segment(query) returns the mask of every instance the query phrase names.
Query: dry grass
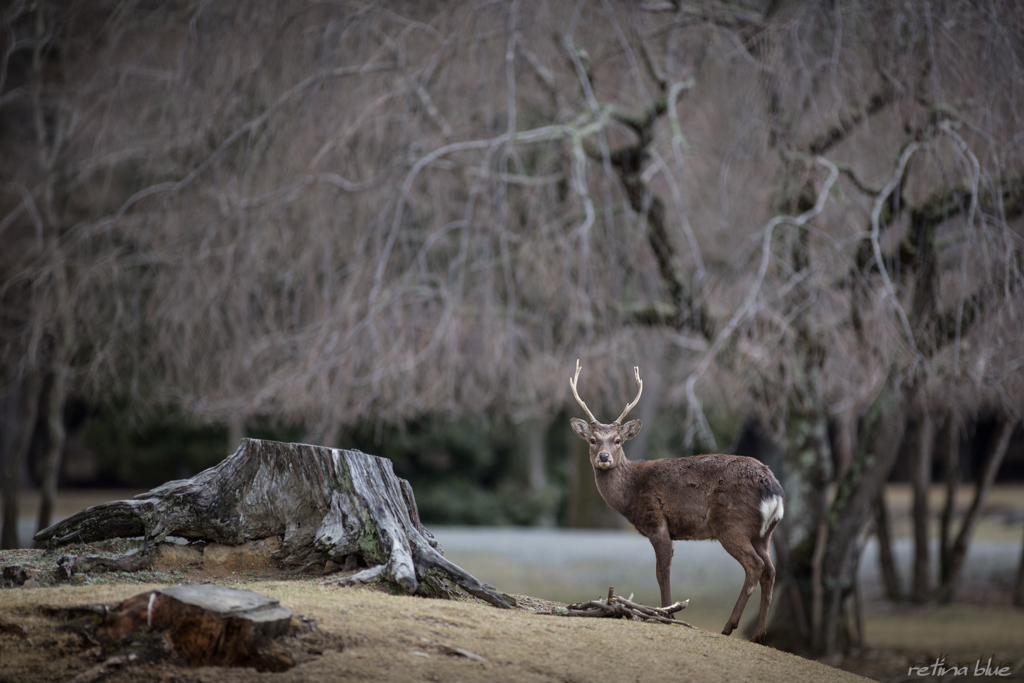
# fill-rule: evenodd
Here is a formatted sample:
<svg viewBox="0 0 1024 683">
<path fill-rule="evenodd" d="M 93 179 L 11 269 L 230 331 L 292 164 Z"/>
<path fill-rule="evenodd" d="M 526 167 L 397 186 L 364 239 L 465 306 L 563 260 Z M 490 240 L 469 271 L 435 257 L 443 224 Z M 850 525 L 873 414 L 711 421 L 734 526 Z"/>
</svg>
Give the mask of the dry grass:
<svg viewBox="0 0 1024 683">
<path fill-rule="evenodd" d="M 995 663 L 1012 668 L 1011 675 L 997 677 L 1002 681 L 1024 681 L 1024 611 L 1007 605 L 997 606 L 957 604 L 941 606 L 900 605 L 877 605 L 865 615 L 866 649 L 857 656 L 848 658 L 841 664 L 845 668 L 880 681 L 937 680 L 969 680 L 973 673 L 968 678 L 908 677 L 909 668 L 932 664 L 937 660 L 946 662 L 945 667 L 969 665 L 971 673 L 979 660 L 983 667 L 990 658 Z"/>
<path fill-rule="evenodd" d="M 887 609 L 875 609 L 866 616 L 865 628 L 869 648 L 932 651 L 951 654 L 978 656 L 995 652 L 1002 652 L 1019 658 L 1024 656 L 1024 611 L 1010 606 L 996 606 L 952 604 L 940 606 L 916 606 L 904 605 L 892 606 Z"/>
<path fill-rule="evenodd" d="M 275 598 L 298 614 L 315 618 L 329 645 L 322 654 L 283 673 L 259 674 L 260 680 L 275 681 L 669 681 L 853 681 L 862 679 L 847 672 L 758 645 L 698 629 L 617 620 L 577 619 L 533 614 L 538 601 L 524 600 L 529 606 L 505 612 L 477 602 L 442 601 L 392 595 L 367 588 L 339 588 L 308 579 L 288 581 L 226 581 L 224 585 L 255 590 Z M 29 640 L 3 633 L 3 680 L 22 682 L 64 680 L 92 665 L 99 653 L 79 646 L 72 637 L 55 632 L 56 621 L 39 613 L 38 606 L 55 604 L 112 603 L 164 584 L 107 585 L 6 590 L 0 611 L 0 620 L 24 626 Z M 148 664 L 117 671 L 105 681 L 248 681 L 254 678 L 252 670 L 192 669 L 163 665 Z M 480 656 L 485 662 L 447 653 L 452 646 Z"/>
</svg>

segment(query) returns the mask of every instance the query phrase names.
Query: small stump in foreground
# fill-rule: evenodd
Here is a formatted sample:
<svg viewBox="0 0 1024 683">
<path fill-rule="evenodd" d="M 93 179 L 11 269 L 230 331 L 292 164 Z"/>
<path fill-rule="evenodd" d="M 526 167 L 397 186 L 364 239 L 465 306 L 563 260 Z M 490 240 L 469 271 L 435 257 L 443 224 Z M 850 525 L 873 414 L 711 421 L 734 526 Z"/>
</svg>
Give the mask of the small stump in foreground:
<svg viewBox="0 0 1024 683">
<path fill-rule="evenodd" d="M 260 671 L 284 671 L 294 664 L 289 652 L 275 646 L 273 641 L 294 631 L 292 614 L 276 600 L 252 591 L 228 588 L 209 584 L 185 584 L 140 594 L 126 600 L 111 609 L 95 631 L 94 638 L 102 644 L 118 644 L 145 630 L 162 634 L 168 651 L 182 656 L 190 666 L 224 666 L 253 667 Z"/>
</svg>

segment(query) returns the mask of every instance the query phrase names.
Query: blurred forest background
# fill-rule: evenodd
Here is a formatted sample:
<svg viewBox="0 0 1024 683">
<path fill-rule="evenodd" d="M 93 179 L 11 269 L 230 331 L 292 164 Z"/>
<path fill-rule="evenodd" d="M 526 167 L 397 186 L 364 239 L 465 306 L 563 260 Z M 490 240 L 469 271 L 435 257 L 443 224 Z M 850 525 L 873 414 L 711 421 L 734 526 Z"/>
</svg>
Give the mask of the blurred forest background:
<svg viewBox="0 0 1024 683">
<path fill-rule="evenodd" d="M 915 559 L 907 597 L 952 600 L 974 527 L 994 482 L 1024 476 L 1024 218 L 1024 8 L 1016 2 L 616 1 L 304 2 L 40 0 L 7 3 L 0 28 L 0 451 L 3 458 L 3 545 L 16 544 L 17 492 L 28 485 L 42 489 L 38 526 L 49 525 L 60 486 L 154 486 L 215 464 L 246 435 L 351 447 L 391 458 L 413 487 L 427 523 L 620 525 L 598 496 L 584 449 L 566 423 L 577 412 L 567 385 L 577 357 L 582 358 L 581 394 L 601 419 L 612 417 L 632 396 L 632 366 L 638 364 L 646 387 L 636 413 L 646 425 L 628 452 L 633 459 L 734 451 L 768 461 L 788 492 L 787 516 L 775 540 L 780 576 L 774 608 L 783 644 L 797 651 L 835 652 L 851 643 L 849 601 L 866 532 L 879 535 L 884 566 L 889 534 L 882 487 L 892 477 L 912 483 Z M 943 485 L 945 508 L 929 509 L 931 485 Z M 973 490 L 967 509 L 952 505 L 962 485 Z M 1024 570 L 1015 597 L 1024 605 Z"/>
</svg>

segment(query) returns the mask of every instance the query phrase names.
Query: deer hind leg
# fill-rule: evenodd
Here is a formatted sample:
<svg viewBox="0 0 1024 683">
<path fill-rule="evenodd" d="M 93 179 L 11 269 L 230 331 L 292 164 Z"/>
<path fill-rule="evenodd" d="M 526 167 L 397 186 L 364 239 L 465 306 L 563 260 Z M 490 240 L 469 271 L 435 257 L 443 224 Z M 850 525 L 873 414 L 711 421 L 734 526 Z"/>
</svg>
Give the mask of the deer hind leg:
<svg viewBox="0 0 1024 683">
<path fill-rule="evenodd" d="M 741 542 L 732 542 L 726 541 L 722 542 L 723 547 L 742 565 L 745 571 L 745 580 L 740 594 L 728 622 L 722 631 L 723 635 L 729 635 L 737 628 L 748 599 L 761 578 L 765 564 L 749 539 L 745 539 Z"/>
<path fill-rule="evenodd" d="M 659 585 L 663 607 L 672 604 L 671 593 L 671 584 L 670 577 L 671 563 L 674 552 L 673 542 L 668 531 L 667 524 L 663 521 L 659 526 L 656 532 L 648 537 L 654 549 L 656 558 L 656 576 Z"/>
<path fill-rule="evenodd" d="M 751 641 L 760 643 L 765 639 L 769 610 L 772 599 L 775 576 L 775 570 L 770 558 L 769 550 L 771 533 L 764 538 L 755 543 L 754 547 L 764 564 L 760 579 L 761 593 L 759 612 L 757 625 Z"/>
</svg>

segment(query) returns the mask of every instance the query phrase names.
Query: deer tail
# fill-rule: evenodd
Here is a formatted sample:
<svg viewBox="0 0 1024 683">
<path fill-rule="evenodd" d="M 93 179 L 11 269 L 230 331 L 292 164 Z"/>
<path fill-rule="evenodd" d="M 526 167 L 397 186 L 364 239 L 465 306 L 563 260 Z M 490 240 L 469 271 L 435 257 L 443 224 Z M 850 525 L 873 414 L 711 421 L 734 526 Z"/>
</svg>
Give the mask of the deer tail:
<svg viewBox="0 0 1024 683">
<path fill-rule="evenodd" d="M 784 513 L 784 492 L 776 481 L 772 481 L 765 489 L 762 493 L 762 499 L 760 503 L 760 510 L 762 517 L 762 523 L 759 535 L 763 538 L 772 530 L 783 517 Z"/>
</svg>

